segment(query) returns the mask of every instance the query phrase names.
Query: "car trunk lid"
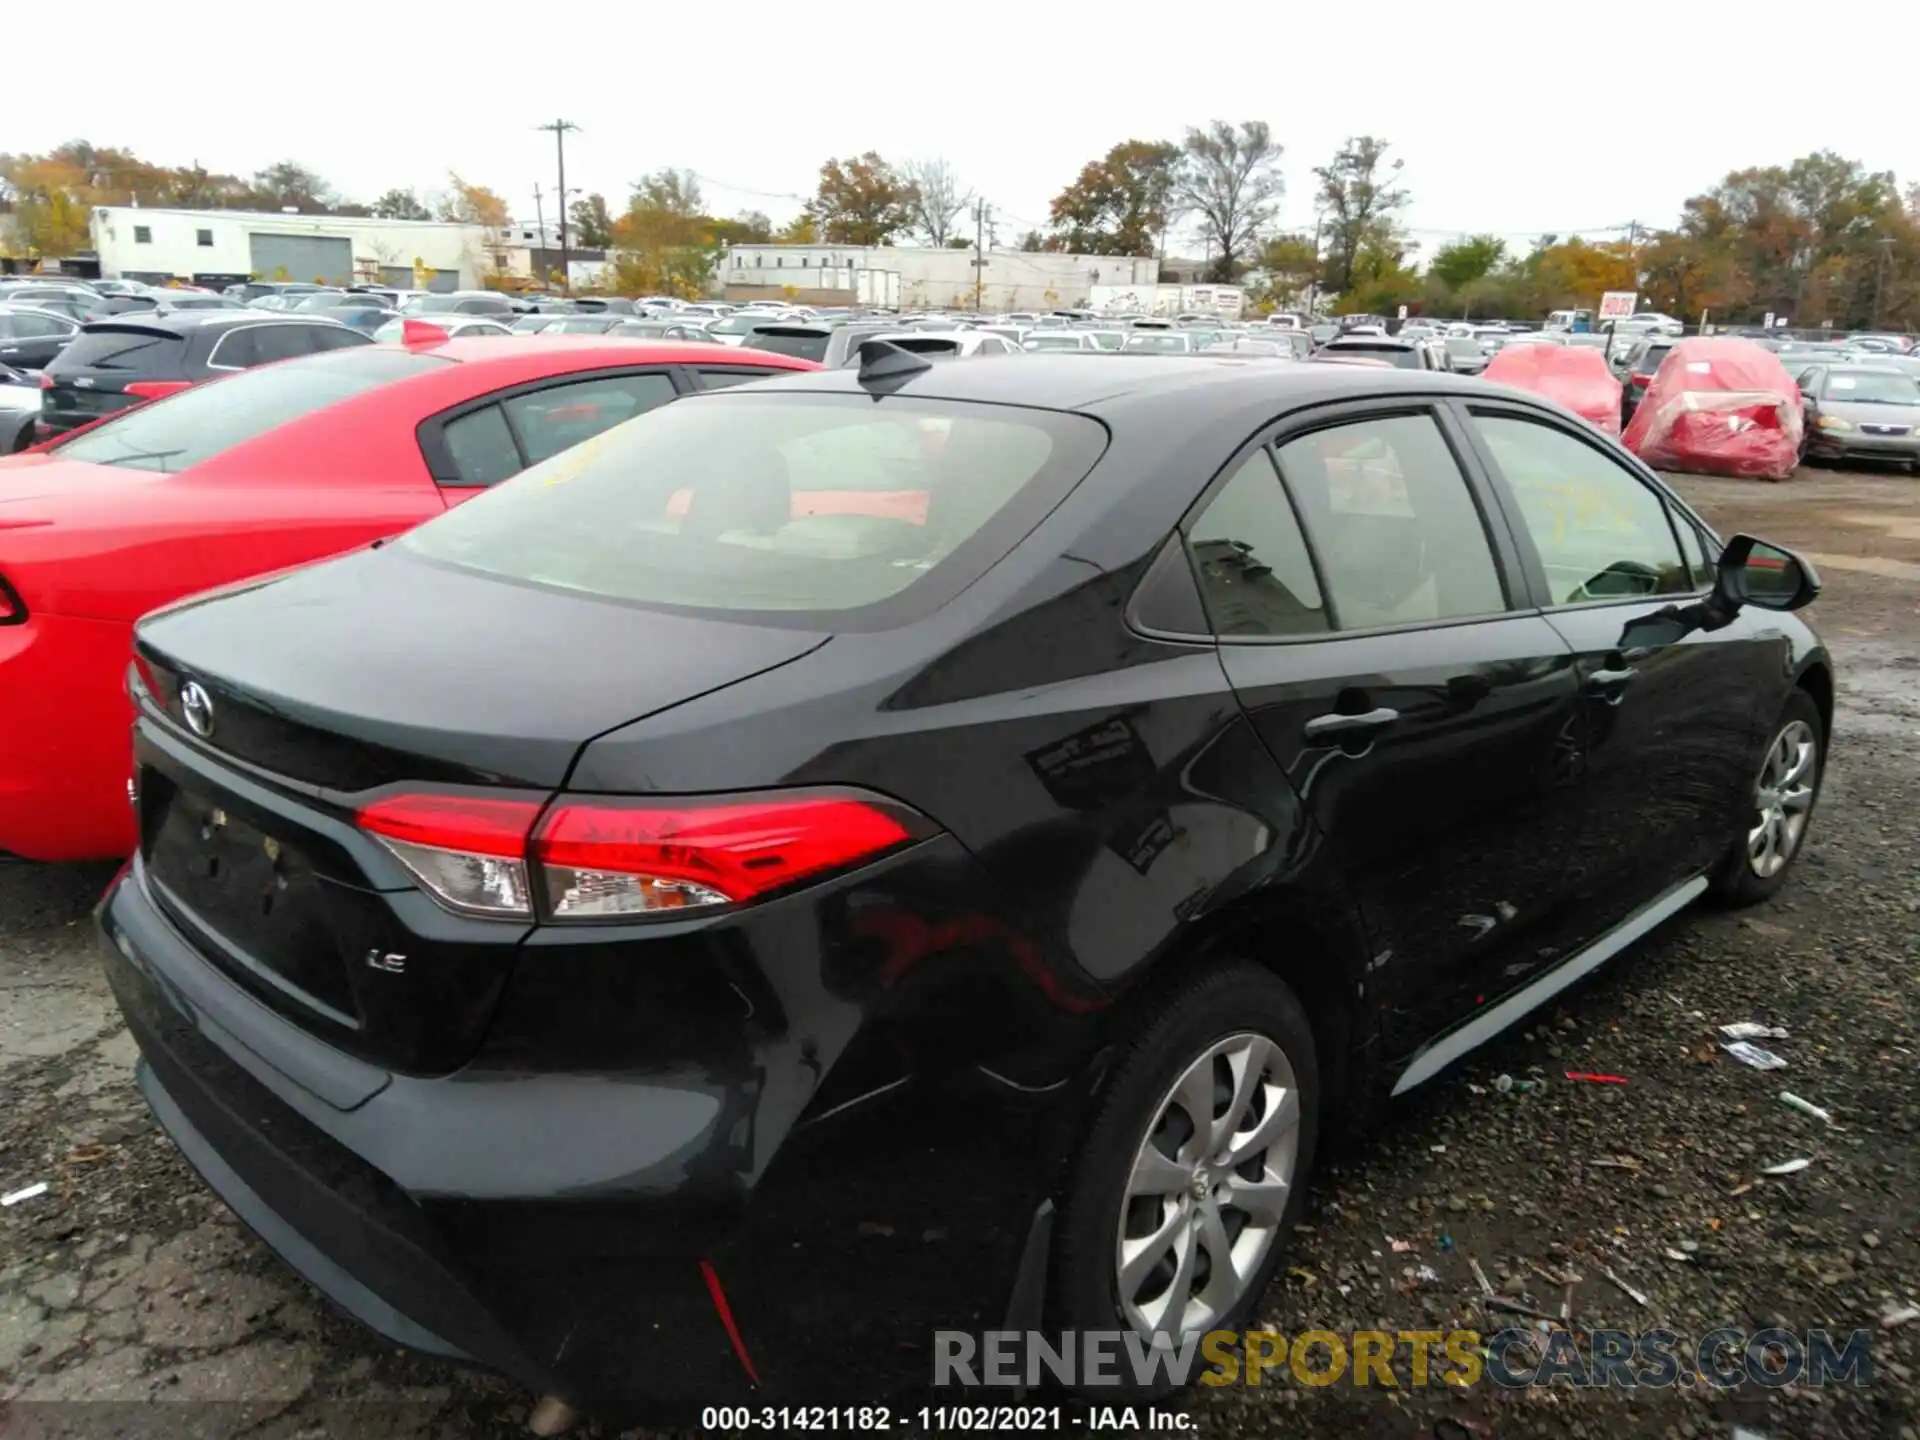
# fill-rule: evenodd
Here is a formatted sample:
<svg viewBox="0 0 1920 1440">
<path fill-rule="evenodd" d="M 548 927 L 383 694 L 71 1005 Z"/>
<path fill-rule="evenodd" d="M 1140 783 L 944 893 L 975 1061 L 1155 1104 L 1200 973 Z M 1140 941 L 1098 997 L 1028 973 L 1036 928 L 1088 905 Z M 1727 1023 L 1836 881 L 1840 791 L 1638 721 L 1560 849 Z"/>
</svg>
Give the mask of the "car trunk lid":
<svg viewBox="0 0 1920 1440">
<path fill-rule="evenodd" d="M 439 1074 L 462 1064 L 479 1042 L 527 927 L 526 921 L 456 915 L 436 904 L 355 817 L 376 794 L 443 789 L 542 800 L 564 784 L 578 750 L 595 735 L 795 660 L 826 642 L 824 634 L 692 619 L 492 580 L 388 550 L 358 554 L 178 605 L 141 622 L 136 640 L 149 696 L 137 748 L 142 870 L 157 899 L 210 962 L 275 1010 L 351 1053 L 400 1070 Z M 284 643 L 297 618 L 301 644 Z"/>
<path fill-rule="evenodd" d="M 41 424 L 57 432 L 72 429 L 186 385 L 189 377 L 185 373 L 186 339 L 178 333 L 135 323 L 94 323 L 78 334 L 44 370 Z"/>
</svg>

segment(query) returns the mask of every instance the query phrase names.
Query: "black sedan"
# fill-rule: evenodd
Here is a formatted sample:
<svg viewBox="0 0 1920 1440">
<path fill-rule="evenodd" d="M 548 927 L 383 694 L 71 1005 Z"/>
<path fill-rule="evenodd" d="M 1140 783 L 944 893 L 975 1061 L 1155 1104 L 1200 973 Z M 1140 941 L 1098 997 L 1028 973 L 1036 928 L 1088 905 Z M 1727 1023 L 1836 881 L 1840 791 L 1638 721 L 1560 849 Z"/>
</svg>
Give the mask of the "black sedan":
<svg viewBox="0 0 1920 1440">
<path fill-rule="evenodd" d="M 1065 1329 L 1182 1336 L 1248 1321 L 1281 1260 L 1320 1141 L 1454 1062 L 1701 897 L 1750 903 L 1784 884 L 1817 799 L 1835 687 L 1826 652 L 1795 616 L 1818 582 L 1796 556 L 1743 535 L 1725 543 L 1632 456 L 1559 408 L 1470 379 L 1377 367 L 1034 354 L 1017 365 L 941 365 L 868 341 L 859 365 L 683 398 L 528 471 L 390 543 L 154 614 L 136 635 L 138 852 L 102 902 L 103 962 L 141 1050 L 140 1083 L 159 1120 L 222 1198 L 314 1285 L 394 1342 L 499 1368 L 540 1392 L 614 1412 L 751 1395 L 868 1402 L 931 1376 L 935 1329 Z"/>
</svg>

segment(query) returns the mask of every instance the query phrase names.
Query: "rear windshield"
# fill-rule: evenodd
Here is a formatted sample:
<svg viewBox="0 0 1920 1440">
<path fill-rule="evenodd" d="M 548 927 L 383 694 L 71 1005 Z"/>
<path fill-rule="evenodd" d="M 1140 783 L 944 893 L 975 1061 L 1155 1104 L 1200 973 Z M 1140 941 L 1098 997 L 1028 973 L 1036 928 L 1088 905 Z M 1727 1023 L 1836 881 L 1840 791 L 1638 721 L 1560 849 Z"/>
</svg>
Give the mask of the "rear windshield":
<svg viewBox="0 0 1920 1440">
<path fill-rule="evenodd" d="M 831 338 L 830 333 L 803 331 L 761 331 L 749 333 L 744 342 L 745 347 L 763 350 L 816 362 L 824 362 Z"/>
<path fill-rule="evenodd" d="M 985 573 L 1087 473 L 1106 445 L 1105 427 L 1084 416 L 1006 406 L 851 395 L 772 394 L 735 390 L 661 406 L 543 462 L 405 536 L 403 546 L 423 556 L 506 578 L 612 599 L 783 622 L 872 629 L 930 611 Z"/>
<path fill-rule="evenodd" d="M 366 391 L 451 362 L 442 357 L 378 349 L 357 348 L 295 359 L 233 375 L 130 410 L 55 447 L 62 459 L 174 474 L 274 428 Z"/>
<path fill-rule="evenodd" d="M 76 335 L 48 368 L 56 375 L 79 370 L 129 371 L 153 375 L 177 373 L 186 342 L 181 336 L 142 330 L 113 330 L 89 329 Z"/>
</svg>

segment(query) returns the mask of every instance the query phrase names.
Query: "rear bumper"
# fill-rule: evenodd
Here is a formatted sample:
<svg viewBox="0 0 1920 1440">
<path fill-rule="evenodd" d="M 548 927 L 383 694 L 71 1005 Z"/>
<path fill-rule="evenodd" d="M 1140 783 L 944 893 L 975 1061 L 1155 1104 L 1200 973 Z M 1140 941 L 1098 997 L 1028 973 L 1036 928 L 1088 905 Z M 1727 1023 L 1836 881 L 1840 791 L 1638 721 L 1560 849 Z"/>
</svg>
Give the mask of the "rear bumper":
<svg viewBox="0 0 1920 1440">
<path fill-rule="evenodd" d="M 400 1345 L 484 1367 L 608 1415 L 685 1419 L 701 1405 L 771 1396 L 809 1403 L 871 1403 L 926 1381 L 934 1328 L 986 1329 L 1004 1322 L 1035 1209 L 1049 1192 L 1083 1096 L 1079 1086 L 1019 1084 L 967 1073 L 921 1088 L 909 1074 L 814 1115 L 779 1075 L 819 1063 L 822 1014 L 793 1004 L 784 1041 L 729 1080 L 737 1057 L 720 1057 L 700 1073 L 533 1074 L 473 1064 L 449 1077 L 391 1074 L 332 1048 L 289 1023 L 204 961 L 151 898 L 138 860 L 111 887 L 100 911 L 103 963 L 141 1054 L 141 1085 L 156 1116 L 209 1186 L 306 1281 L 367 1326 Z M 746 1355 L 737 1350 L 709 1289 L 709 1271 L 722 1285 Z"/>
</svg>

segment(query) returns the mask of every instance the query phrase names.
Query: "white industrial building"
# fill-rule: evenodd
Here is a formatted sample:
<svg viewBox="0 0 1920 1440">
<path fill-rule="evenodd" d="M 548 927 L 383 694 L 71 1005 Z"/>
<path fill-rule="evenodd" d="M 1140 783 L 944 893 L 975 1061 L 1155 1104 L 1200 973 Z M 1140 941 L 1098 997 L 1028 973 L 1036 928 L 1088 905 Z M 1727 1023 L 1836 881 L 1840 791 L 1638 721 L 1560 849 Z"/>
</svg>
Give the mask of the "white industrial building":
<svg viewBox="0 0 1920 1440">
<path fill-rule="evenodd" d="M 365 283 L 444 290 L 479 288 L 485 275 L 503 266 L 500 236 L 485 227 L 446 222 L 321 215 L 114 206 L 95 208 L 90 223 L 101 277 L 135 279 L 159 284 L 174 279 L 215 286 L 253 279 L 330 283 Z"/>
<path fill-rule="evenodd" d="M 979 308 L 989 311 L 1029 310 L 1085 306 L 1093 286 L 1152 285 L 1158 281 L 1157 259 L 1150 257 L 1080 255 L 1000 249 L 988 250 L 983 266 L 975 268 L 975 251 L 913 247 L 768 244 L 730 246 L 715 279 L 726 299 L 787 298 L 806 304 L 887 304 L 906 308 L 975 307 L 977 276 Z"/>
</svg>

